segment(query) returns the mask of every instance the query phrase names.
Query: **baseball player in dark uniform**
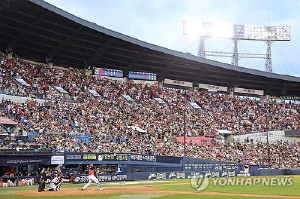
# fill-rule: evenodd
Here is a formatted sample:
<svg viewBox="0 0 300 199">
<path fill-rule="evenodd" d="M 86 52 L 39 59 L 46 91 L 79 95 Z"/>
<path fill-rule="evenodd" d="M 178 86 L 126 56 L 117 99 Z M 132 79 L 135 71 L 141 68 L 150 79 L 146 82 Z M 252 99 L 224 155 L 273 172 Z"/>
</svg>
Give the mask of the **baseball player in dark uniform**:
<svg viewBox="0 0 300 199">
<path fill-rule="evenodd" d="M 38 192 L 45 191 L 45 186 L 46 174 L 44 169 L 42 169 L 42 170 L 38 177 L 38 182 L 39 186 L 38 188 Z"/>
<path fill-rule="evenodd" d="M 3 187 L 8 187 L 8 182 L 9 176 L 6 174 L 4 174 L 3 179 Z"/>
</svg>

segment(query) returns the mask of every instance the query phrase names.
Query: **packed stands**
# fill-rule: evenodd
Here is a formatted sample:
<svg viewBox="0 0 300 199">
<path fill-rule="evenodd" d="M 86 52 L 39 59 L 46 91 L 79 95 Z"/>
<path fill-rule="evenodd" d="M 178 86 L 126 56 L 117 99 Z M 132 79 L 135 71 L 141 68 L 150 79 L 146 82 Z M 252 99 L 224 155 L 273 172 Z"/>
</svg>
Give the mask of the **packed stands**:
<svg viewBox="0 0 300 199">
<path fill-rule="evenodd" d="M 113 80 L 92 75 L 91 71 L 69 68 L 52 67 L 1 55 L 0 93 L 11 95 L 24 96 L 45 99 L 45 103 L 39 103 L 34 100 L 29 100 L 25 103 L 17 103 L 10 100 L 2 100 L 0 106 L 0 115 L 18 121 L 20 130 L 28 135 L 28 141 L 5 139 L 0 143 L 0 149 L 23 149 L 52 150 L 58 152 L 74 152 L 78 151 L 91 152 L 133 152 L 138 153 L 183 156 L 184 145 L 176 142 L 176 137 L 183 136 L 186 131 L 188 136 L 218 137 L 217 129 L 230 130 L 234 135 L 239 135 L 254 132 L 265 132 L 269 130 L 285 130 L 300 129 L 299 118 L 300 105 L 296 103 L 287 103 L 264 99 L 256 100 L 248 98 L 232 97 L 226 94 L 191 91 L 163 88 L 155 84 L 151 86 L 143 83 L 135 83 L 131 80 L 123 81 Z M 197 145 L 192 142 L 187 146 L 187 156 L 252 164 L 267 164 L 266 144 L 259 142 L 255 144 L 250 141 L 243 143 L 233 141 L 229 143 L 217 143 L 213 145 Z M 300 167 L 299 155 L 300 143 L 287 143 L 279 141 L 270 145 L 272 155 L 271 160 L 273 167 Z M 201 108 L 196 110 L 189 106 L 188 101 L 197 102 Z M 97 98 L 91 95 L 87 90 L 94 89 L 101 96 Z M 129 95 L 135 103 L 128 103 L 121 95 Z M 161 105 L 153 98 L 161 98 L 167 105 Z M 31 86 L 25 86 L 19 83 L 16 78 L 23 80 Z M 186 117 L 186 128 L 184 132 L 184 113 Z M 63 88 L 66 93 L 60 91 L 54 86 Z M 134 130 L 133 125 L 144 131 Z M 266 120 L 268 116 L 269 126 L 267 130 Z"/>
</svg>

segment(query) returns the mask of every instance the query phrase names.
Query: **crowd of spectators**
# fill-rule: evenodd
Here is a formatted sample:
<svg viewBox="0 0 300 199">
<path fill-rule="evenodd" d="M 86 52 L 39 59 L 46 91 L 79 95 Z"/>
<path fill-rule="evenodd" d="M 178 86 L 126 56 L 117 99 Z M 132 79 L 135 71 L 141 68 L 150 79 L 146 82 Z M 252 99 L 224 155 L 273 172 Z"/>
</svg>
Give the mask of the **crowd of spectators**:
<svg viewBox="0 0 300 199">
<path fill-rule="evenodd" d="M 38 148 L 58 151 L 125 152 L 183 156 L 183 144 L 176 142 L 176 137 L 183 136 L 185 131 L 187 136 L 197 136 L 214 137 L 218 136 L 218 130 L 228 130 L 237 135 L 255 132 L 266 132 L 266 118 L 268 117 L 269 130 L 288 130 L 300 128 L 299 104 L 280 102 L 274 100 L 233 97 L 226 94 L 180 90 L 160 87 L 156 84 L 150 85 L 139 83 L 135 83 L 131 80 L 120 81 L 107 79 L 92 75 L 91 71 L 69 68 L 50 67 L 45 65 L 8 57 L 1 55 L 0 92 L 11 95 L 25 96 L 45 99 L 45 103 L 39 103 L 34 100 L 28 100 L 24 103 L 17 103 L 10 100 L 2 100 L 0 106 L 0 115 L 8 117 L 18 122 L 20 129 L 28 135 L 29 141 L 18 141 L 0 142 L 0 148 L 4 149 L 15 148 Z M 265 145 L 261 143 L 256 144 L 248 143 L 242 144 L 234 141 L 228 144 L 222 144 L 198 146 L 193 143 L 188 145 L 188 156 L 248 163 L 266 163 Z M 286 167 L 298 165 L 298 156 L 299 144 L 292 145 L 280 142 L 272 145 L 272 151 L 277 153 L 272 160 L 275 164 Z M 132 103 L 128 103 L 121 95 L 129 95 L 136 101 Z M 196 102 L 202 109 L 197 110 L 188 105 L 190 101 Z M 89 88 L 97 91 L 101 97 L 94 97 L 88 92 Z M 20 85 L 14 78 L 21 78 L 31 86 Z M 160 98 L 165 101 L 167 105 L 160 105 L 152 98 Z M 61 86 L 68 94 L 61 93 L 52 86 Z M 136 126 L 146 131 L 146 133 L 135 130 L 131 126 Z M 283 155 L 282 149 L 287 150 Z M 186 124 L 184 132 L 184 119 Z"/>
</svg>

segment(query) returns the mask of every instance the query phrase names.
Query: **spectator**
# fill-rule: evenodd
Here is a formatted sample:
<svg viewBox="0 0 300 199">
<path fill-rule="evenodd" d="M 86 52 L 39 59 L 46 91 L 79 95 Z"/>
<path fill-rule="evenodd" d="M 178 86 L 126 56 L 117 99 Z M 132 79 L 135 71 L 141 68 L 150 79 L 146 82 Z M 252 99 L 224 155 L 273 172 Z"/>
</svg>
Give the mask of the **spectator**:
<svg viewBox="0 0 300 199">
<path fill-rule="evenodd" d="M 86 71 L 72 68 L 64 69 L 57 67 L 51 67 L 18 59 L 8 58 L 2 55 L 0 69 L 0 91 L 7 94 L 48 99 L 45 103 L 40 104 L 34 100 L 28 100 L 24 103 L 16 103 L 10 100 L 2 100 L 0 107 L 0 115 L 11 118 L 19 123 L 18 127 L 28 135 L 28 141 L 21 141 L 4 139 L 0 144 L 0 149 L 22 149 L 51 150 L 57 152 L 116 152 L 182 156 L 184 146 L 176 142 L 176 138 L 186 132 L 188 136 L 194 136 L 217 137 L 219 129 L 231 131 L 235 135 L 266 131 L 266 112 L 270 113 L 269 130 L 291 130 L 300 128 L 299 104 L 265 99 L 256 99 L 244 97 L 231 97 L 225 94 L 196 91 L 186 91 L 147 85 L 142 83 L 135 83 L 131 80 L 123 81 L 110 80 L 97 76 L 87 75 Z M 187 156 L 210 159 L 258 164 L 266 164 L 266 144 L 260 143 L 254 144 L 250 142 L 242 143 L 234 141 L 230 143 L 198 146 L 193 142 L 187 146 Z M 278 142 L 272 145 L 272 165 L 283 168 L 299 167 L 298 159 L 299 143 L 288 143 Z M 188 106 L 188 101 L 193 101 L 198 103 L 201 109 L 195 110 Z M 102 97 L 95 98 L 89 94 L 88 89 L 95 89 Z M 23 86 L 15 81 L 15 77 L 21 78 L 31 86 L 29 87 Z M 129 103 L 120 96 L 128 95 L 135 99 L 135 103 Z M 65 95 L 57 91 L 53 86 L 60 86 L 69 93 Z M 152 98 L 157 97 L 165 101 L 167 105 L 161 106 Z M 186 112 L 186 128 L 183 127 L 183 112 Z M 282 150 L 288 150 L 283 155 Z M 140 133 L 137 129 L 145 130 Z"/>
</svg>

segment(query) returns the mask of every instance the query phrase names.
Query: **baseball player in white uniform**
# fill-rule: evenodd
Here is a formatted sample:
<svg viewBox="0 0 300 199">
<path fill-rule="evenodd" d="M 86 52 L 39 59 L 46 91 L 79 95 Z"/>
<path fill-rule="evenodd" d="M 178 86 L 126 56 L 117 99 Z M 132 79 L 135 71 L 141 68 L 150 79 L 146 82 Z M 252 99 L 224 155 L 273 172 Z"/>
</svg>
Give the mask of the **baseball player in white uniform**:
<svg viewBox="0 0 300 199">
<path fill-rule="evenodd" d="M 62 177 L 59 175 L 58 175 L 52 179 L 50 183 L 50 189 L 49 187 L 48 191 L 59 191 L 60 189 L 60 188 L 62 181 Z"/>
<path fill-rule="evenodd" d="M 245 177 L 250 176 L 249 171 L 249 165 L 245 164 L 247 165 L 244 165 L 244 173 Z"/>
<path fill-rule="evenodd" d="M 85 190 L 88 186 L 92 184 L 93 182 L 97 184 L 99 188 L 99 190 L 104 190 L 104 189 L 101 185 L 97 178 L 95 177 L 96 171 L 95 172 L 95 167 L 91 167 L 91 169 L 89 173 L 88 180 L 89 180 L 88 183 L 80 190 Z"/>
</svg>

